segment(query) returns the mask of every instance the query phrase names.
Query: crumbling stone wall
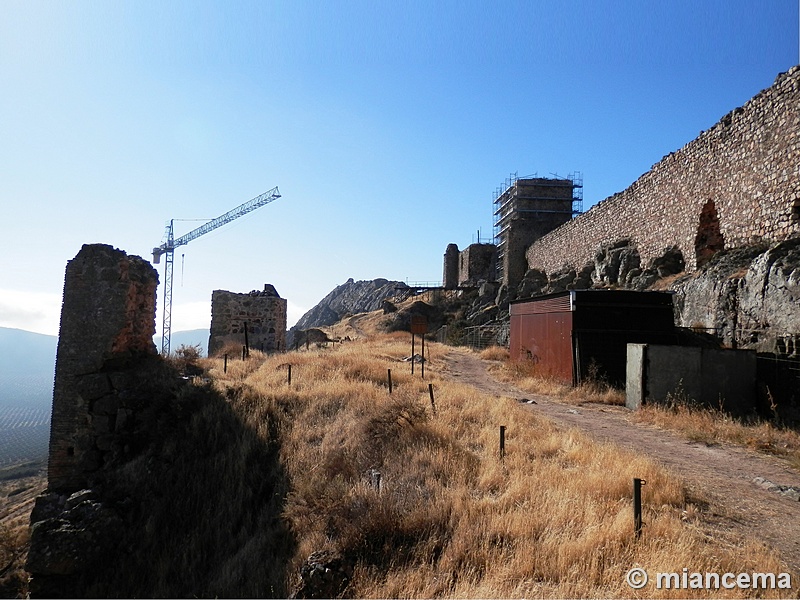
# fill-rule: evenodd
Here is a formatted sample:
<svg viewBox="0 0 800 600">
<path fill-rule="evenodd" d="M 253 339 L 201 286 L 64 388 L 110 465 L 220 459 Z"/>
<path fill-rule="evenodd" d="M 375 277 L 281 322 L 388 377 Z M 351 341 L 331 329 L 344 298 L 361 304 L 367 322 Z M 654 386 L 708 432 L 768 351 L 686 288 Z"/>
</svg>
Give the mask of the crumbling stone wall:
<svg viewBox="0 0 800 600">
<path fill-rule="evenodd" d="M 147 261 L 107 245 L 94 244 L 83 246 L 74 259 L 67 263 L 56 363 L 48 470 L 48 486 L 51 491 L 71 492 L 84 488 L 93 474 L 101 468 L 108 455 L 123 450 L 119 445 L 120 434 L 133 427 L 141 402 L 118 392 L 130 388 L 128 374 L 132 365 L 141 359 L 157 355 L 154 343 L 157 273 Z"/>
<path fill-rule="evenodd" d="M 266 283 L 263 291 L 253 291 L 249 293 L 235 293 L 223 290 L 215 290 L 212 294 L 212 316 L 208 349 L 209 357 L 219 351 L 228 343 L 234 343 L 241 346 L 245 344 L 245 325 L 247 329 L 249 348 L 269 352 L 286 350 L 287 301 L 280 297 L 272 285 Z"/>
<path fill-rule="evenodd" d="M 497 249 L 494 244 L 490 244 L 476 243 L 469 246 L 459 253 L 458 274 L 458 279 L 459 285 L 475 285 L 480 281 L 494 281 L 496 278 L 496 259 Z"/>
<path fill-rule="evenodd" d="M 454 242 L 447 246 L 444 256 L 443 277 L 443 284 L 444 289 L 452 290 L 458 287 L 459 281 L 459 257 L 460 255 L 458 247 Z"/>
<path fill-rule="evenodd" d="M 643 267 L 662 254 L 665 248 L 675 246 L 680 250 L 690 271 L 711 258 L 715 251 L 745 246 L 762 241 L 782 240 L 800 234 L 800 70 L 800 65 L 779 76 L 773 85 L 724 117 L 715 125 L 679 150 L 668 155 L 624 191 L 604 200 L 588 211 L 532 243 L 526 253 L 529 268 L 553 272 L 567 265 L 579 269 L 593 258 L 597 248 L 625 238 L 637 248 Z"/>
</svg>

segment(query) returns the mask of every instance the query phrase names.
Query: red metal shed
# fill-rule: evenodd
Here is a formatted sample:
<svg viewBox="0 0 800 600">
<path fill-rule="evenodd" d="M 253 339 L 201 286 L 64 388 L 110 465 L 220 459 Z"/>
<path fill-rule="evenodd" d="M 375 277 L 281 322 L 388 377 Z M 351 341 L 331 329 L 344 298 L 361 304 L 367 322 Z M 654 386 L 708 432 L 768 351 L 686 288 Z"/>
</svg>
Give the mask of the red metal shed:
<svg viewBox="0 0 800 600">
<path fill-rule="evenodd" d="M 513 360 L 533 360 L 542 376 L 551 376 L 572 384 L 579 384 L 590 376 L 601 377 L 613 385 L 624 385 L 627 350 L 627 343 L 677 344 L 671 292 L 640 292 L 624 290 L 572 290 L 566 292 L 511 302 L 510 353 Z"/>
</svg>

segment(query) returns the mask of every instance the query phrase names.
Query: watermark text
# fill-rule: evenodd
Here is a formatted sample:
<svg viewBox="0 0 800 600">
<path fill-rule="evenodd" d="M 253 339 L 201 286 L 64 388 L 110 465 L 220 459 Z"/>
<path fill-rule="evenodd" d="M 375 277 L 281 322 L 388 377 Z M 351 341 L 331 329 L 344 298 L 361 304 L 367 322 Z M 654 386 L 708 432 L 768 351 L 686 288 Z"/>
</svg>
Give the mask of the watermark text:
<svg viewBox="0 0 800 600">
<path fill-rule="evenodd" d="M 633 589 L 644 589 L 650 582 L 658 589 L 792 589 L 791 575 L 787 573 L 744 572 L 740 573 L 695 572 L 685 568 L 678 572 L 657 572 L 653 578 L 645 569 L 638 567 L 629 570 L 626 574 L 625 578 L 627 585 Z"/>
</svg>

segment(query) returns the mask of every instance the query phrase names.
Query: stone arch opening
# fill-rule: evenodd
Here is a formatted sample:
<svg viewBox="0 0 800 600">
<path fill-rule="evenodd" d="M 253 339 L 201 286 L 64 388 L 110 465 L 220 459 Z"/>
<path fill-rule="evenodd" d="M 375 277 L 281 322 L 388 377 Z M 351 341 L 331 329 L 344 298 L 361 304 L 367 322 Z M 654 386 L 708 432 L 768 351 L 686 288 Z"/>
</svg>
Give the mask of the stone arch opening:
<svg viewBox="0 0 800 600">
<path fill-rule="evenodd" d="M 724 238 L 721 232 L 719 219 L 715 204 L 713 200 L 708 200 L 701 210 L 695 244 L 696 266 L 699 268 L 705 264 L 718 252 L 724 249 Z"/>
<path fill-rule="evenodd" d="M 794 199 L 792 206 L 791 215 L 791 221 L 794 223 L 800 222 L 800 195 Z"/>
</svg>

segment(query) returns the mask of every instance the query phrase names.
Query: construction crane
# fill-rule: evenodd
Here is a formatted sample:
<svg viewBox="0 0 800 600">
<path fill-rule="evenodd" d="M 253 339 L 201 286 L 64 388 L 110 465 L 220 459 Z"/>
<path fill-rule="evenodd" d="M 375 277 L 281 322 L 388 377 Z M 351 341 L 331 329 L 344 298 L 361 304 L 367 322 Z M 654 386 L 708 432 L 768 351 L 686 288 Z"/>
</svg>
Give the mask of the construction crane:
<svg viewBox="0 0 800 600">
<path fill-rule="evenodd" d="M 167 224 L 164 236 L 164 240 L 160 246 L 153 249 L 153 264 L 159 264 L 162 255 L 166 255 L 164 271 L 164 291 L 162 335 L 162 355 L 168 356 L 170 352 L 171 325 L 174 249 L 187 243 L 207 233 L 281 197 L 277 187 L 268 191 L 210 221 L 181 237 L 174 239 L 172 219 Z"/>
</svg>

